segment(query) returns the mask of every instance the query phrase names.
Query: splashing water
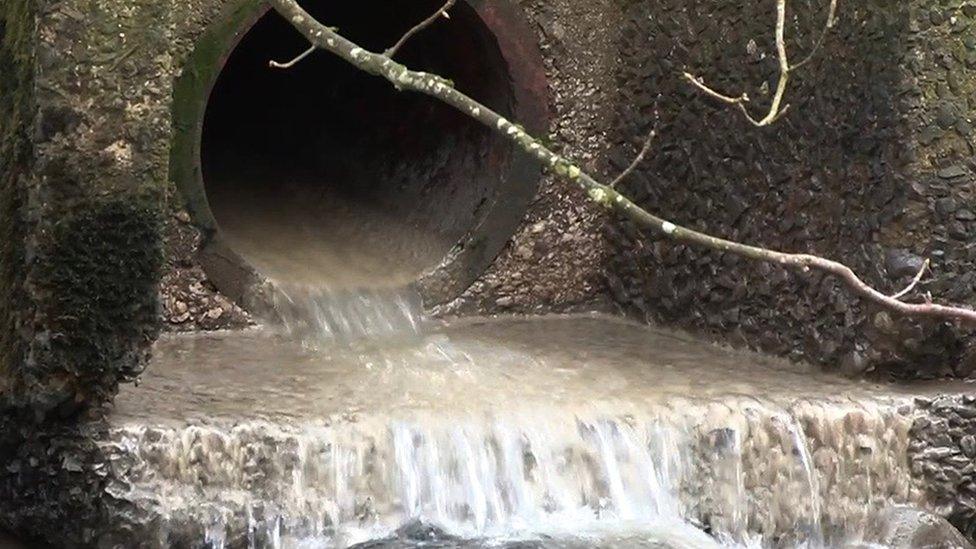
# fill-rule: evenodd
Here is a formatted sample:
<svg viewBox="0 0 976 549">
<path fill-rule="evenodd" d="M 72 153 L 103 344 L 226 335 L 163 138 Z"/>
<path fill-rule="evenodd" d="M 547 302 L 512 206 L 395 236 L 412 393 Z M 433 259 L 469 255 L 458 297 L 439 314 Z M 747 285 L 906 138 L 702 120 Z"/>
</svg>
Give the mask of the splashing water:
<svg viewBox="0 0 976 549">
<path fill-rule="evenodd" d="M 421 333 L 424 321 L 420 296 L 414 289 L 407 287 L 349 291 L 335 291 L 323 287 L 274 284 L 271 292 L 274 313 L 287 332 L 312 349 L 324 349 L 336 345 L 369 342 L 399 338 L 415 338 Z"/>
<path fill-rule="evenodd" d="M 120 393 L 111 446 L 131 464 L 125 498 L 159 510 L 162 540 L 195 531 L 211 547 L 346 547 L 382 537 L 415 520 L 437 525 L 452 535 L 496 546 L 515 540 L 545 541 L 547 547 L 831 547 L 856 538 L 869 511 L 893 503 L 921 503 L 921 492 L 913 483 L 907 461 L 910 395 L 821 375 L 752 355 L 727 352 L 670 334 L 604 318 L 557 318 L 544 320 L 461 323 L 415 341 L 381 349 L 314 352 L 260 332 L 162 340 L 145 383 Z"/>
</svg>

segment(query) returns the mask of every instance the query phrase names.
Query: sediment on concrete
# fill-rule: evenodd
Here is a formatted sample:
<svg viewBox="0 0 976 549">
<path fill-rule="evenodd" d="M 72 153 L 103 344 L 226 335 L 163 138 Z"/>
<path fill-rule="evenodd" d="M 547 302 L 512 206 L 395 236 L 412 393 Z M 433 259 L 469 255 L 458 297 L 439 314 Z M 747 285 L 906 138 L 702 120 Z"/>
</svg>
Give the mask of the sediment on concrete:
<svg viewBox="0 0 976 549">
<path fill-rule="evenodd" d="M 307 461 L 315 471 L 328 453 L 327 439 L 320 438 L 331 430 L 366 429 L 372 420 L 367 416 L 320 418 L 302 428 L 289 420 L 281 424 L 252 418 L 244 422 L 227 418 L 202 423 L 198 420 L 182 421 L 165 411 L 155 420 L 142 417 L 152 413 L 138 395 L 149 387 L 132 389 L 125 406 L 139 413 L 135 418 L 101 418 L 35 430 L 13 447 L 0 447 L 4 459 L 0 474 L 0 524 L 25 541 L 38 541 L 60 547 L 204 547 L 208 535 L 219 531 L 230 542 L 243 543 L 249 532 L 260 540 L 273 531 L 277 517 L 274 505 L 240 506 L 240 490 L 269 491 L 286 501 L 299 464 Z M 920 388 L 917 399 L 903 386 L 888 403 L 865 400 L 845 407 L 829 397 L 797 400 L 787 411 L 808 441 L 824 503 L 849 507 L 867 492 L 876 498 L 863 504 L 865 512 L 889 495 L 892 501 L 914 505 L 950 519 L 971 540 L 976 526 L 973 510 L 972 434 L 973 401 L 959 386 L 940 396 L 930 388 Z M 722 464 L 727 447 L 722 429 L 700 431 L 701 468 L 698 489 L 706 489 L 713 476 L 708 464 Z M 193 478 L 211 495 L 205 507 L 182 500 L 180 484 Z M 845 518 L 840 507 L 824 509 L 834 520 Z M 753 447 L 763 440 L 776 446 L 772 433 L 748 443 Z M 760 469 L 753 472 L 768 480 L 782 475 Z M 376 445 L 375 432 L 365 432 L 367 446 Z M 19 426 L 5 421 L 0 428 L 14 433 Z M 752 411 L 754 421 L 764 416 L 762 405 Z M 325 509 L 316 508 L 323 519 L 334 520 Z M 713 403 L 726 412 L 733 402 Z M 761 453 L 752 457 L 765 463 L 768 457 Z M 708 505 L 701 508 L 707 519 Z"/>
</svg>

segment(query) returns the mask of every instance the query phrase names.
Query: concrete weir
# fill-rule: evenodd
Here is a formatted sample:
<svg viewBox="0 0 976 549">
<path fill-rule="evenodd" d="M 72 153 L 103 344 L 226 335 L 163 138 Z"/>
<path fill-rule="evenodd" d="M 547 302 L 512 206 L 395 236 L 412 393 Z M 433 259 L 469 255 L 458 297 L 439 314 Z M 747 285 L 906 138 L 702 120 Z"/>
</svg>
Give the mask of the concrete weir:
<svg viewBox="0 0 976 549">
<path fill-rule="evenodd" d="M 122 389 L 105 424 L 83 427 L 73 440 L 62 433 L 52 453 L 49 439 L 28 442 L 6 466 L 1 493 L 12 497 L 0 512 L 3 522 L 25 532 L 57 516 L 58 530 L 34 530 L 56 545 L 114 547 L 248 547 L 345 546 L 385 536 L 416 516 L 464 538 L 555 539 L 563 536 L 656 535 L 664 547 L 763 546 L 836 546 L 864 541 L 869 517 L 895 505 L 907 505 L 949 514 L 953 503 L 934 498 L 929 477 L 958 470 L 941 461 L 966 454 L 926 434 L 963 404 L 969 385 L 859 383 L 766 357 L 709 346 L 688 337 L 604 316 L 459 321 L 416 340 L 371 349 L 318 353 L 269 331 L 165 336 L 142 384 Z M 935 432 L 951 437 L 956 428 Z"/>
</svg>

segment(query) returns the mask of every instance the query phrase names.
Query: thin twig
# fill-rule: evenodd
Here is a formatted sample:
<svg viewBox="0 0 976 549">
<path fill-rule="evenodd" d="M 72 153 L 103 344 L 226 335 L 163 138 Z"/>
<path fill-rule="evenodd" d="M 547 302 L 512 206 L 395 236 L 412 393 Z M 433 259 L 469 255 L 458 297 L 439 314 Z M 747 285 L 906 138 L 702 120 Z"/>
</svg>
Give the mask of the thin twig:
<svg viewBox="0 0 976 549">
<path fill-rule="evenodd" d="M 831 0 L 829 7 L 827 20 L 825 25 L 822 29 L 817 41 L 811 51 L 800 62 L 793 65 L 790 70 L 795 70 L 809 63 L 820 49 L 825 41 L 827 35 L 834 25 L 836 20 L 836 11 L 838 0 Z"/>
<path fill-rule="evenodd" d="M 656 134 L 656 128 L 650 131 L 641 150 L 629 166 L 615 179 L 609 184 L 609 187 L 614 188 L 622 181 L 628 177 L 644 160 L 650 150 Z"/>
<path fill-rule="evenodd" d="M 395 45 L 385 51 L 384 55 L 392 59 L 403 45 L 413 36 L 432 24 L 437 21 L 439 17 L 449 18 L 449 11 L 457 0 L 447 0 L 447 2 L 435 13 L 417 25 L 412 28 L 405 34 L 401 38 Z"/>
<path fill-rule="evenodd" d="M 299 62 L 314 52 L 319 47 L 312 45 L 309 49 L 305 51 L 290 61 L 283 63 L 278 62 L 273 60 L 269 61 L 269 66 L 273 68 L 284 69 L 288 69 L 292 67 Z"/>
<path fill-rule="evenodd" d="M 742 112 L 750 123 L 758 127 L 767 126 L 775 122 L 788 111 L 789 105 L 782 105 L 791 72 L 795 67 L 790 66 L 785 40 L 785 28 L 787 0 L 777 0 L 777 17 L 775 37 L 779 67 L 779 77 L 774 95 L 768 113 L 761 119 L 757 119 L 750 114 L 745 104 L 749 101 L 748 95 L 744 93 L 737 97 L 729 96 L 716 91 L 704 84 L 704 80 L 687 72 L 683 73 L 687 80 L 712 97 L 731 105 L 737 106 Z M 833 25 L 834 15 L 837 0 L 832 0 L 827 23 L 828 28 Z"/>
<path fill-rule="evenodd" d="M 909 286 L 900 292 L 891 296 L 891 299 L 899 300 L 911 293 L 921 281 L 926 272 L 930 266 L 930 259 L 926 259 L 921 268 Z"/>
<path fill-rule="evenodd" d="M 311 42 L 321 48 L 331 52 L 361 70 L 386 79 L 398 90 L 409 90 L 435 98 L 492 129 L 538 160 L 558 175 L 581 186 L 593 202 L 614 211 L 642 228 L 655 230 L 670 240 L 773 264 L 802 272 L 816 269 L 836 276 L 857 295 L 892 311 L 909 316 L 954 320 L 976 326 L 976 310 L 930 303 L 906 303 L 885 294 L 864 282 L 847 265 L 814 255 L 783 252 L 724 239 L 681 226 L 648 212 L 611 187 L 600 183 L 569 160 L 553 152 L 541 141 L 486 106 L 457 90 L 449 80 L 434 74 L 411 70 L 383 54 L 368 51 L 316 21 L 293 0 L 269 0 L 276 10 Z"/>
<path fill-rule="evenodd" d="M 708 95 L 728 104 L 737 106 L 752 125 L 760 126 L 760 122 L 751 115 L 745 105 L 751 100 L 745 92 L 738 97 L 727 96 L 716 91 L 705 84 L 702 78 L 696 77 L 688 72 L 682 73 L 686 79 Z"/>
</svg>

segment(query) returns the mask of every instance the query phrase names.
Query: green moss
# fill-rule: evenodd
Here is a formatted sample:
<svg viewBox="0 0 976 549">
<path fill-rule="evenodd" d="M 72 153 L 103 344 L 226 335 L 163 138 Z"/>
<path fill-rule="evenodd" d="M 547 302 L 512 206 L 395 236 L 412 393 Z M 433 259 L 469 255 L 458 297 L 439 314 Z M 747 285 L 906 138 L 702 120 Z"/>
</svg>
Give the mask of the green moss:
<svg viewBox="0 0 976 549">
<path fill-rule="evenodd" d="M 35 23 L 35 6 L 33 0 L 6 0 L 0 8 L 0 73 L 3 77 L 3 91 L 0 95 L 0 396 L 7 397 L 11 373 L 21 360 L 22 348 L 17 332 L 23 272 L 23 228 L 19 222 L 20 206 L 23 200 L 21 177 L 29 172 L 32 153 L 28 134 L 34 110 L 33 91 Z"/>
<path fill-rule="evenodd" d="M 40 319 L 46 331 L 36 336 L 29 370 L 24 372 L 24 382 L 36 410 L 47 410 L 75 403 L 100 402 L 114 393 L 118 381 L 134 377 L 145 353 L 158 334 L 156 289 L 162 266 L 161 222 L 155 196 L 130 197 L 89 203 L 54 225 L 43 256 L 38 257 L 37 278 L 41 283 L 39 309 L 46 318 Z"/>
<path fill-rule="evenodd" d="M 218 21 L 212 24 L 196 43 L 195 49 L 184 64 L 183 71 L 174 86 L 172 109 L 173 133 L 170 160 L 170 178 L 180 192 L 189 210 L 205 230 L 211 230 L 216 226 L 201 181 L 201 169 L 199 163 L 199 150 L 203 121 L 210 92 L 220 72 L 224 60 L 239 39 L 268 7 L 264 0 L 242 0 L 236 4 Z"/>
</svg>

